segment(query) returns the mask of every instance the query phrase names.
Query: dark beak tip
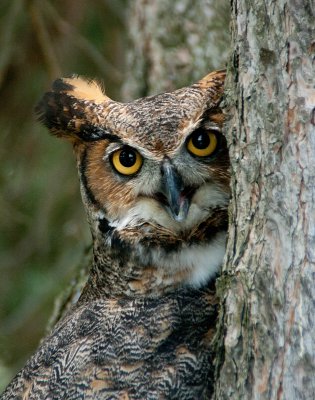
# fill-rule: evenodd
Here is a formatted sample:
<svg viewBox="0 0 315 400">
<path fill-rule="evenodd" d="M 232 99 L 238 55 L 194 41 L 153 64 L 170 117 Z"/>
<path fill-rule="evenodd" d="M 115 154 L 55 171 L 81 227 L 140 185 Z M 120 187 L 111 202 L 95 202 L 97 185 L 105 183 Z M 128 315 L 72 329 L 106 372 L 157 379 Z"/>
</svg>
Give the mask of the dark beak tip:
<svg viewBox="0 0 315 400">
<path fill-rule="evenodd" d="M 187 216 L 189 210 L 190 202 L 188 197 L 183 194 L 184 188 L 182 177 L 168 159 L 163 162 L 162 167 L 162 192 L 165 196 L 167 200 L 170 213 L 174 220 L 179 222 L 185 220 Z"/>
</svg>

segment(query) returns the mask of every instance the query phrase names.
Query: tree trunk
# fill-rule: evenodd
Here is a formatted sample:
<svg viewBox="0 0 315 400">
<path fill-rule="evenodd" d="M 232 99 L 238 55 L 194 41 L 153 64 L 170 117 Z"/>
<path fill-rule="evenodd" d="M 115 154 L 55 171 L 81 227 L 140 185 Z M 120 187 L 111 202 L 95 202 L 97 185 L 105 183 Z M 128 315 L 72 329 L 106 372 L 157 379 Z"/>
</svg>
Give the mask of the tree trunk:
<svg viewBox="0 0 315 400">
<path fill-rule="evenodd" d="M 315 399 L 315 289 L 314 285 L 315 269 L 315 158 L 315 119 L 314 62 L 315 44 L 314 3 L 310 1 L 268 1 L 262 2 L 234 0 L 232 4 L 232 41 L 233 51 L 227 84 L 229 121 L 227 131 L 231 159 L 232 181 L 232 197 L 230 230 L 224 272 L 220 280 L 222 300 L 221 329 L 222 336 L 218 351 L 215 399 L 293 399 Z"/>
<path fill-rule="evenodd" d="M 128 17 L 129 25 L 130 49 L 127 62 L 127 69 L 123 91 L 123 96 L 127 100 L 180 88 L 200 79 L 212 70 L 224 68 L 228 57 L 230 41 L 229 30 L 230 13 L 228 0 L 201 0 L 194 2 L 187 0 L 136 0 L 130 2 L 130 8 Z"/>
</svg>

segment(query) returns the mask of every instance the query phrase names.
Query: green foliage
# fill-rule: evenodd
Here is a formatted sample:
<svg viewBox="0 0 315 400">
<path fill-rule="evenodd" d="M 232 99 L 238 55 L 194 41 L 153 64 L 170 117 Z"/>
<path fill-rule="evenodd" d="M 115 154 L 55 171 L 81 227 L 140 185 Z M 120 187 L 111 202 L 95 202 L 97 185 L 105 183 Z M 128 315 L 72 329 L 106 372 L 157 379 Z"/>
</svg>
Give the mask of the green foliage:
<svg viewBox="0 0 315 400">
<path fill-rule="evenodd" d="M 51 1 L 45 0 L 2 0 L 0 4 L 0 74 L 1 108 L 0 115 L 1 137 L 0 158 L 1 162 L 0 181 L 1 186 L 0 203 L 0 248 L 1 256 L 0 273 L 0 391 L 37 345 L 44 332 L 56 295 L 67 286 L 80 263 L 85 249 L 90 243 L 90 237 L 80 197 L 75 163 L 70 146 L 48 135 L 47 131 L 37 123 L 33 111 L 34 106 L 42 94 L 56 77 L 76 73 L 103 78 L 106 83 L 106 90 L 113 97 L 118 97 L 124 61 L 124 22 L 123 17 L 124 3 L 119 1 L 94 1 L 93 6 L 82 0 Z"/>
</svg>

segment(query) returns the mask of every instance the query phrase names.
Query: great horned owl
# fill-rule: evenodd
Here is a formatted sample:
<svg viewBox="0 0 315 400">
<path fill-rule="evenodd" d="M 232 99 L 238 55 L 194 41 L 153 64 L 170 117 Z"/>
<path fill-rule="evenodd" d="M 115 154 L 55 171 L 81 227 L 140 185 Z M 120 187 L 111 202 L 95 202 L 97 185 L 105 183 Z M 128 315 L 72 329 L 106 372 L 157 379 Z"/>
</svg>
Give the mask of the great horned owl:
<svg viewBox="0 0 315 400">
<path fill-rule="evenodd" d="M 211 341 L 214 331 L 217 308 L 213 279 L 219 268 L 224 255 L 229 195 L 229 160 L 226 142 L 222 134 L 223 115 L 219 106 L 223 91 L 225 72 L 217 71 L 188 87 L 124 104 L 113 101 L 106 96 L 97 83 L 77 77 L 58 79 L 44 96 L 37 108 L 41 120 L 52 133 L 71 142 L 77 159 L 82 195 L 92 232 L 94 247 L 94 260 L 88 281 L 77 304 L 56 326 L 2 395 L 1 400 L 14 399 L 204 399 L 210 398 L 212 382 L 212 354 Z"/>
</svg>

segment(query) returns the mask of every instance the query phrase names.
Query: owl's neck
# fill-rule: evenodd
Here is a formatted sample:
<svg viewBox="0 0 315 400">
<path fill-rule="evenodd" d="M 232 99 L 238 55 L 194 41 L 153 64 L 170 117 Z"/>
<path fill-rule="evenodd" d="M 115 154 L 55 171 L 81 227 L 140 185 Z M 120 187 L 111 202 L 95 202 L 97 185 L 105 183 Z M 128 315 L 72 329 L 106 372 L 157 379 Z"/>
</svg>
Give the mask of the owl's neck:
<svg viewBox="0 0 315 400">
<path fill-rule="evenodd" d="M 108 248 L 104 252 L 104 249 L 94 248 L 94 261 L 91 270 L 88 282 L 84 290 L 83 294 L 89 298 L 98 297 L 132 297 L 146 295 L 159 296 L 174 291 L 183 286 L 183 280 L 185 280 L 187 273 L 186 271 L 179 271 L 175 274 L 168 274 L 164 269 L 160 269 L 154 266 L 144 266 L 139 263 L 133 252 L 123 249 L 119 251 Z"/>
<path fill-rule="evenodd" d="M 98 221 L 97 228 L 93 231 L 94 241 L 94 260 L 88 282 L 82 294 L 82 298 L 109 297 L 159 296 L 176 291 L 181 288 L 188 288 L 199 289 L 207 286 L 217 273 L 221 265 L 225 250 L 225 230 L 222 226 L 216 231 L 212 228 L 211 237 L 186 238 L 182 237 L 177 238 L 168 238 L 168 246 L 163 242 L 159 242 L 156 236 L 154 241 L 147 228 L 139 228 L 136 235 L 132 235 L 130 231 L 120 231 L 110 228 L 107 221 Z"/>
</svg>

